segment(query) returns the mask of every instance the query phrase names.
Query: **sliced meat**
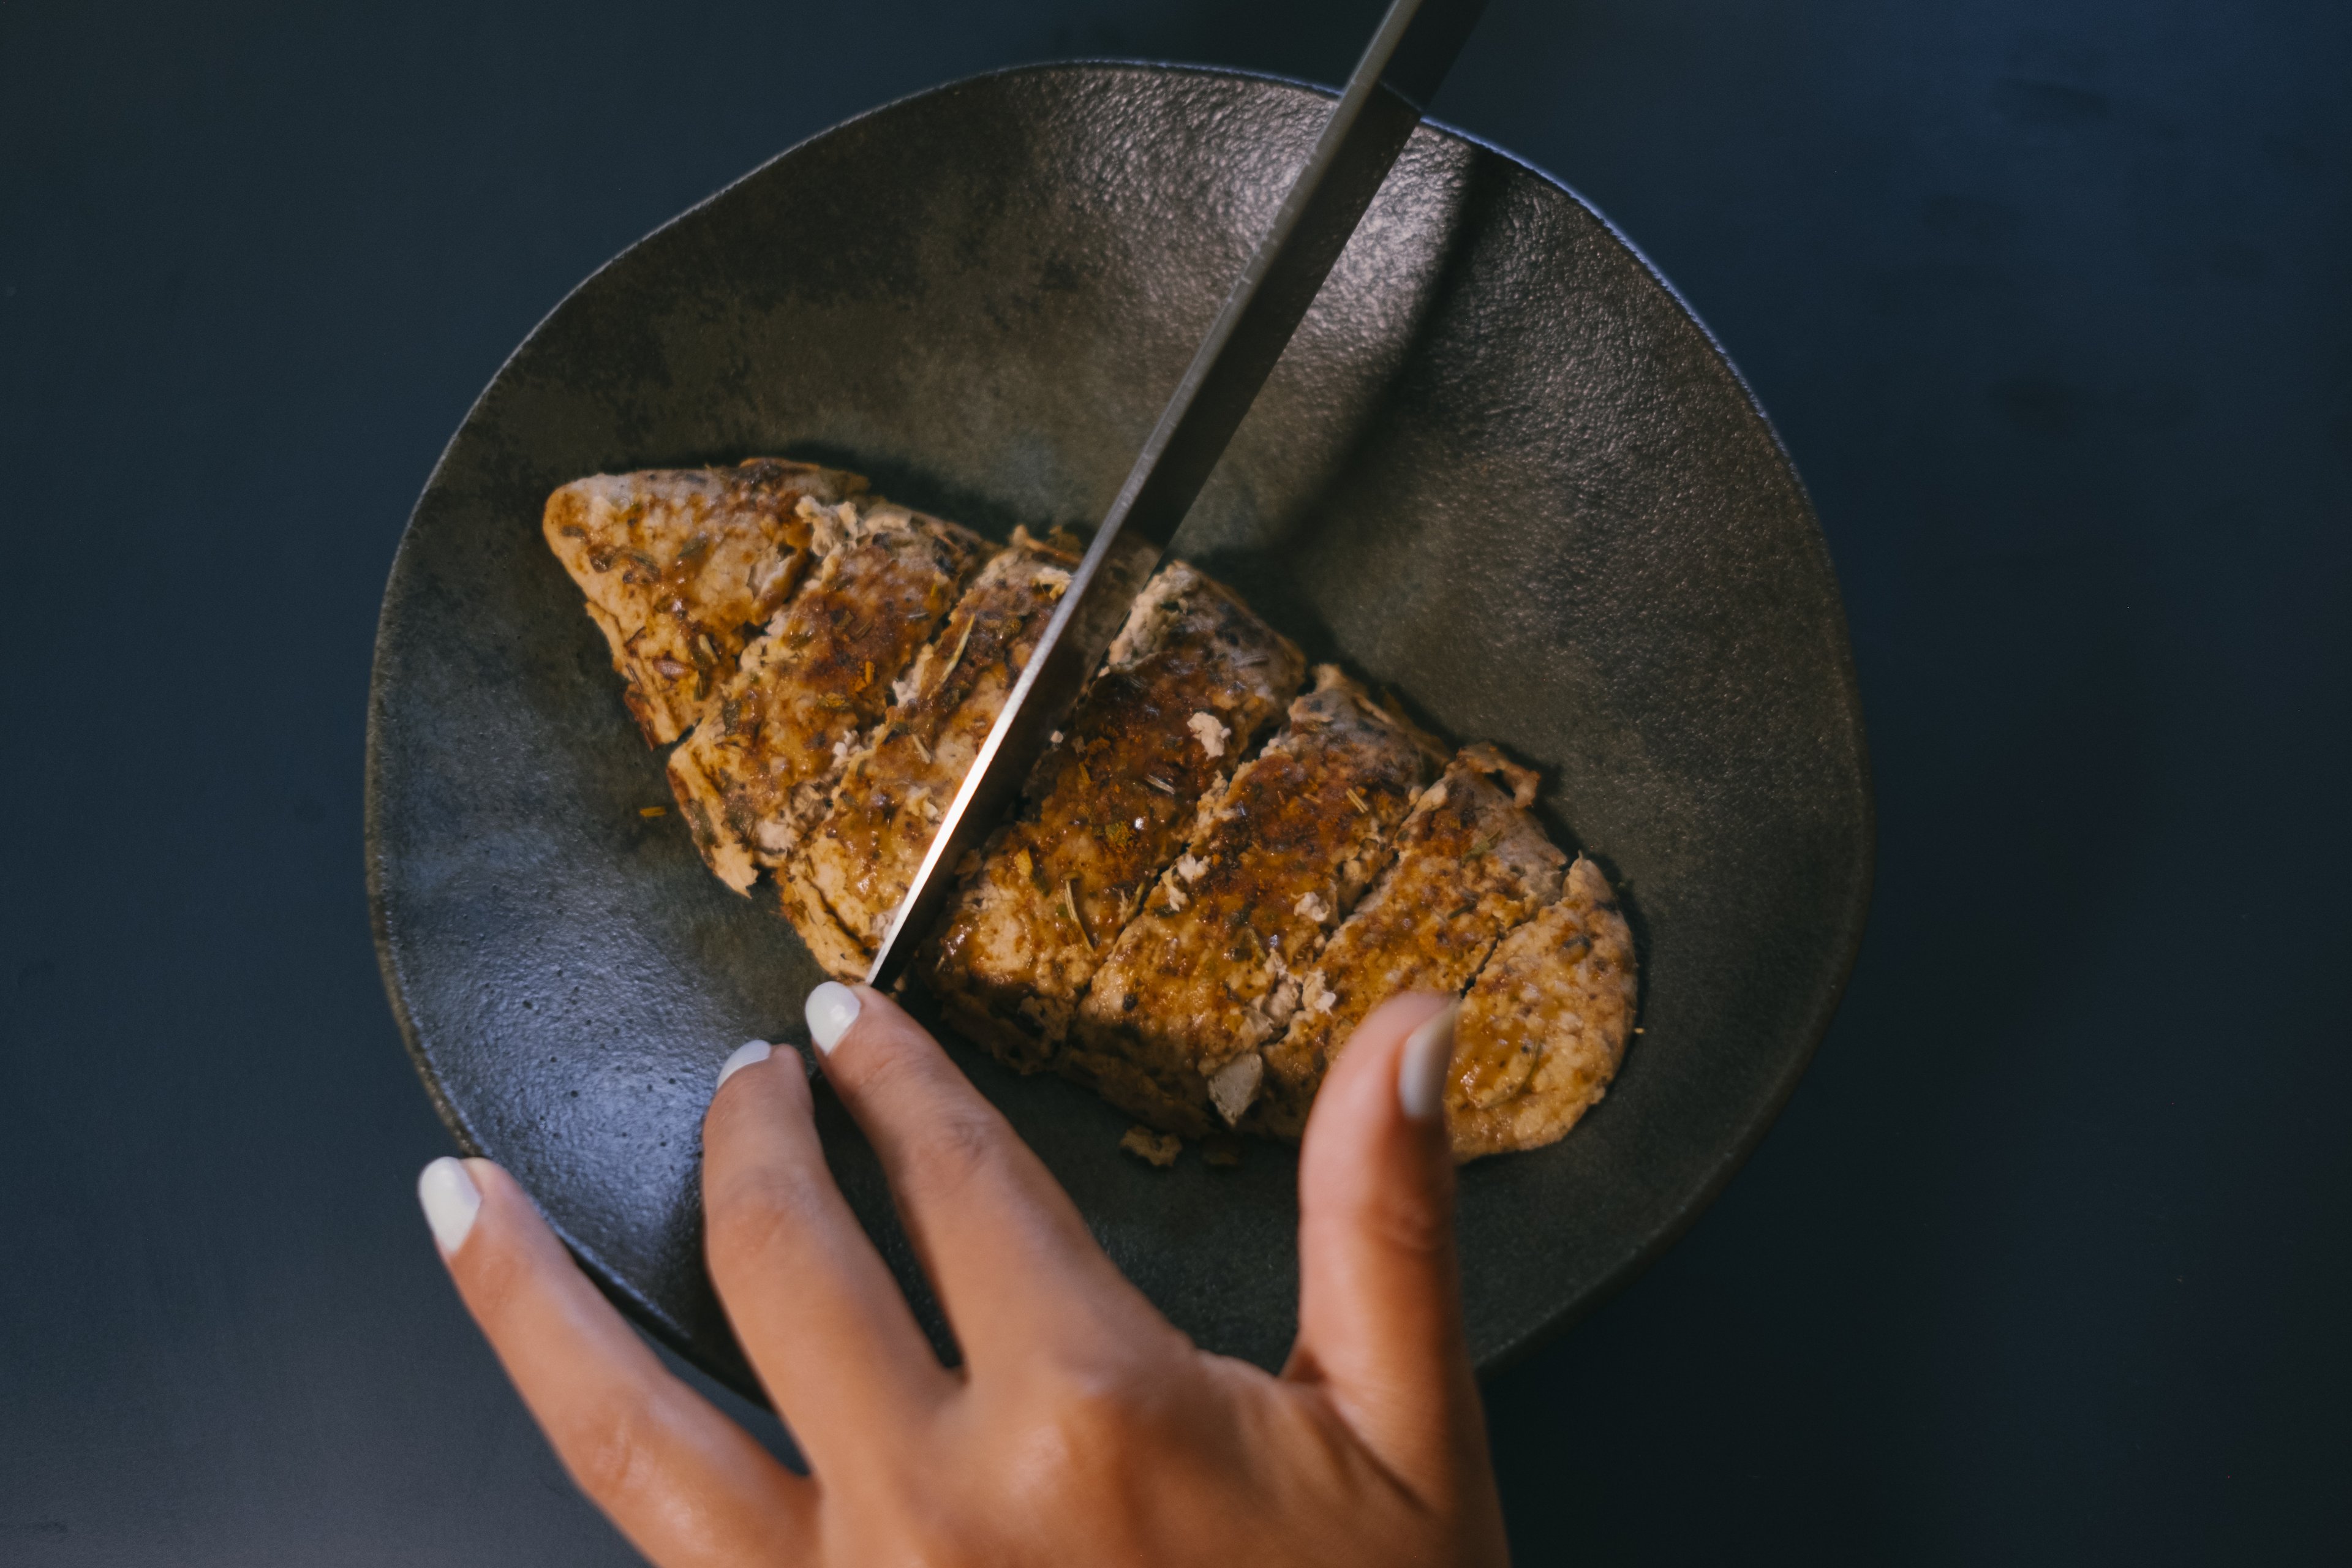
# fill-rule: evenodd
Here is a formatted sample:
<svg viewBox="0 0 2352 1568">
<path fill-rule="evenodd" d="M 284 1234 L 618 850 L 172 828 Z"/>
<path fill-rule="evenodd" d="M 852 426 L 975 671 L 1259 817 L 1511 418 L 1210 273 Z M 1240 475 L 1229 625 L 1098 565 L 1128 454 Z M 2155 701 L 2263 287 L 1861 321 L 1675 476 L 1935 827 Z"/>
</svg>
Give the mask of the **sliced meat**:
<svg viewBox="0 0 2352 1568">
<path fill-rule="evenodd" d="M 543 510 L 543 533 L 554 553 L 587 597 L 587 611 L 607 638 L 626 703 L 649 744 L 668 744 L 691 727 L 735 665 L 751 630 L 773 616 L 800 584 L 812 558 L 812 523 L 800 503 L 835 504 L 864 492 L 867 482 L 856 475 L 782 459 L 754 458 L 730 468 L 664 469 L 584 478 L 556 489 Z"/>
<path fill-rule="evenodd" d="M 1238 1120 L 1261 1081 L 1257 1047 L 1281 1033 L 1299 995 L 1292 969 L 1317 950 L 1391 857 L 1393 834 L 1446 754 L 1437 742 L 1387 710 L 1333 666 L 1316 670 L 1316 689 L 1291 703 L 1285 729 L 1213 801 L 1184 850 L 1113 944 L 1079 1008 L 1076 1028 L 1059 1062 L 1061 1070 L 1101 1087 L 1116 1104 L 1180 1131 L 1198 1134 Z M 1119 1096 L 1140 1074 L 1155 1091 L 1133 1104 Z M 1184 1114 L 1169 1120 L 1171 1101 Z"/>
<path fill-rule="evenodd" d="M 1453 1074 L 1447 1095 L 1448 1122 L 1456 1159 L 1542 1146 L 1559 1140 L 1605 1091 L 1628 1046 L 1636 1001 L 1636 968 L 1631 936 L 1606 879 L 1591 861 L 1580 857 L 1570 868 L 1560 899 L 1502 939 L 1466 994 L 1457 1023 Z"/>
<path fill-rule="evenodd" d="M 1299 1137 L 1316 1089 L 1336 1054 L 1372 1006 L 1408 988 L 1456 994 L 1470 983 L 1503 935 L 1559 898 L 1566 859 L 1528 812 L 1538 787 L 1534 774 L 1509 763 L 1489 745 L 1465 747 L 1421 797 L 1398 832 L 1396 858 L 1300 977 L 1297 1007 L 1282 1039 L 1264 1051 L 1265 1082 L 1250 1118 L 1253 1128 L 1282 1137 Z"/>
<path fill-rule="evenodd" d="M 893 682 L 942 621 L 991 547 L 967 530 L 880 501 L 865 507 L 848 500 L 829 508 L 810 507 L 819 568 L 759 637 L 750 643 L 705 717 L 669 758 L 670 783 L 697 843 L 714 873 L 738 892 L 747 892 L 761 868 L 782 865 L 856 742 L 884 715 Z"/>
<path fill-rule="evenodd" d="M 1043 544 L 1016 529 L 1013 545 L 984 567 L 898 686 L 899 700 L 862 747 L 849 756 L 823 817 L 810 829 L 783 879 L 785 909 L 820 963 L 839 978 L 862 975 L 957 791 L 1069 579 L 1078 555 L 1063 541 Z"/>
<path fill-rule="evenodd" d="M 1068 724 L 1066 737 L 1046 752 L 1025 787 L 1031 802 L 1021 816 L 994 834 L 921 965 L 957 1027 L 1026 1070 L 1045 1065 L 1066 1037 L 1074 1007 L 1147 889 L 1184 845 L 1203 797 L 1212 797 L 1301 683 L 1301 654 L 1225 590 L 1187 564 L 1168 565 L 1148 584 Z"/>
</svg>

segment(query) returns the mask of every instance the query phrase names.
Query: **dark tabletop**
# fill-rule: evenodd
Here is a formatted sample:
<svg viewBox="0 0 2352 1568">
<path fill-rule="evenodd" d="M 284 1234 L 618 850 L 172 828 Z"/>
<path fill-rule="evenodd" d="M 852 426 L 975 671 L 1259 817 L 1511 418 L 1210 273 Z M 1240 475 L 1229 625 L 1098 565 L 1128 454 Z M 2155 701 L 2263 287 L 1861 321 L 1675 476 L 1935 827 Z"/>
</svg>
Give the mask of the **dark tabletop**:
<svg viewBox="0 0 2352 1568">
<path fill-rule="evenodd" d="M 2352 1550 L 2346 1237 L 2352 1233 L 2352 1033 L 2326 988 L 2346 973 L 2352 489 L 2352 17 L 2336 0 L 1984 0 L 1977 5 L 1496 0 L 1439 112 L 1583 191 L 1669 275 L 1752 381 L 1815 494 L 1845 585 L 1876 764 L 1882 858 L 1872 931 L 1839 1022 L 1780 1123 L 1715 1209 L 1647 1277 L 1488 1391 L 1507 1503 L 1523 1562 L 2321 1562 Z M 574 281 L 642 232 L 798 138 L 897 95 L 1003 63 L 1092 55 L 1201 60 L 1339 79 L 1377 3 L 477 5 L 11 5 L 0 10 L 0 510 L 5 523 L 6 807 L 0 886 L 0 1563 L 592 1564 L 630 1558 L 561 1475 L 458 1310 L 414 1205 L 415 1169 L 448 1146 L 399 1047 L 370 945 L 359 851 L 362 720 L 377 603 L 398 531 L 440 447 L 505 353 Z"/>
</svg>

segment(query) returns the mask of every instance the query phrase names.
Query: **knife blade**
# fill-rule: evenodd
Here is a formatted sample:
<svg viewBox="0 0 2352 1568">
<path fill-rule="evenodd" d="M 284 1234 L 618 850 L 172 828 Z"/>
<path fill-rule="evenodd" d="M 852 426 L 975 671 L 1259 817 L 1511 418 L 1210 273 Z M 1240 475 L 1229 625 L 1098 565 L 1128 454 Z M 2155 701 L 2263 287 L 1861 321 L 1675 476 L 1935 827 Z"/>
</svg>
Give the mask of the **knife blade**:
<svg viewBox="0 0 2352 1568">
<path fill-rule="evenodd" d="M 937 917 L 964 857 L 978 848 L 1003 814 L 1113 640 L 1131 602 L 1169 550 L 1181 525 L 1486 7 L 1486 0 L 1393 0 L 1268 228 L 1232 289 L 1097 530 L 947 812 L 870 965 L 866 983 L 886 990 L 904 973 L 916 944 Z"/>
</svg>

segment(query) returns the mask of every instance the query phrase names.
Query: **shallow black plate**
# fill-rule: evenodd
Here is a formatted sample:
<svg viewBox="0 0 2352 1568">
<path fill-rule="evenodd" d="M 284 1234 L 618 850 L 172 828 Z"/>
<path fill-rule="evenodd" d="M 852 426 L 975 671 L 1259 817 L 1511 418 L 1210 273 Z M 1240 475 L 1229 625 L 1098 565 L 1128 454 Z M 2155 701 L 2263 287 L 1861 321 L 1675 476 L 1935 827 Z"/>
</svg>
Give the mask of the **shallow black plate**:
<svg viewBox="0 0 2352 1568">
<path fill-rule="evenodd" d="M 547 492 L 584 473 L 783 453 L 856 468 L 893 498 L 992 531 L 1097 519 L 1317 130 L 1326 98 L 1264 78 L 1147 67 L 1072 65 L 983 77 L 888 107 L 792 151 L 635 246 L 582 286 L 522 345 L 465 420 L 419 502 L 393 567 L 379 636 L 370 723 L 369 868 L 382 964 L 415 1063 L 458 1141 L 514 1171 L 603 1285 L 656 1332 L 739 1387 L 751 1385 L 698 1261 L 698 1124 L 717 1066 L 741 1039 L 795 1032 L 800 999 L 822 976 L 780 917 L 730 894 L 700 868 L 679 818 L 639 816 L 667 798 L 659 759 L 636 739 L 599 637 L 538 531 Z M 1458 135 L 1424 127 L 1406 153 L 1197 509 L 1181 546 L 1308 649 L 1388 686 L 1454 739 L 1494 739 L 1542 770 L 1554 834 L 1593 853 L 1624 889 L 1643 964 L 1643 1034 L 1612 1094 L 1564 1143 L 1465 1171 L 1461 1231 L 1474 1349 L 1490 1365 L 1592 1303 L 1687 1226 L 1762 1133 L 1824 1030 L 1860 938 L 1873 858 L 1866 761 L 1842 608 L 1822 536 L 1789 460 L 1731 365 L 1663 281 L 1600 217 L 1551 179 Z M 1276 1363 L 1294 1331 L 1294 1158 L 1257 1145 L 1239 1171 L 1150 1170 L 1114 1149 L 1125 1119 L 1068 1084 L 1018 1078 L 959 1045 L 959 1058 L 1071 1190 L 1110 1254 L 1177 1322 L 1207 1346 Z M 820 1096 L 829 1149 L 850 1200 L 930 1315 L 873 1160 L 835 1104 Z"/>
</svg>

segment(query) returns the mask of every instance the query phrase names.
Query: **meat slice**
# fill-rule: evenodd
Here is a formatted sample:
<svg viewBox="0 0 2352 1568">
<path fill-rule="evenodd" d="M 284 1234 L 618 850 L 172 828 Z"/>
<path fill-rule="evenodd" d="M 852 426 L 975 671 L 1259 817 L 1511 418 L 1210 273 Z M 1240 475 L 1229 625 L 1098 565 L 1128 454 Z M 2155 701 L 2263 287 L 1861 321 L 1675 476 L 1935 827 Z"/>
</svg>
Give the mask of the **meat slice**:
<svg viewBox="0 0 2352 1568">
<path fill-rule="evenodd" d="M 1466 994 L 1460 1015 L 1446 1110 L 1456 1159 L 1542 1146 L 1560 1139 L 1605 1091 L 1627 1048 L 1636 1001 L 1636 967 L 1631 936 L 1607 880 L 1591 860 L 1579 857 L 1568 872 L 1561 899 L 1503 938 Z"/>
<path fill-rule="evenodd" d="M 867 481 L 854 474 L 775 458 L 754 458 L 730 468 L 662 469 L 581 479 L 552 492 L 543 511 L 543 532 L 552 551 L 587 598 L 587 611 L 606 637 L 626 704 L 649 744 L 667 745 L 692 726 L 738 659 L 751 628 L 768 621 L 799 585 L 811 560 L 812 525 L 799 503 L 835 504 L 864 492 Z"/>
<path fill-rule="evenodd" d="M 1162 1127 L 1196 1135 L 1237 1121 L 1259 1085 L 1257 1047 L 1281 1032 L 1298 999 L 1293 967 L 1314 952 L 1392 856 L 1392 836 L 1446 754 L 1435 741 L 1378 705 L 1364 689 L 1331 665 L 1317 668 L 1315 689 L 1291 703 L 1285 729 L 1214 797 L 1184 850 L 1117 940 L 1093 980 L 1058 1066 L 1125 1109 Z"/>
<path fill-rule="evenodd" d="M 985 541 L 960 527 L 884 502 L 844 502 L 829 507 L 807 506 L 820 566 L 759 637 L 745 647 L 738 668 L 721 685 L 710 709 L 668 761 L 672 786 L 696 842 L 714 873 L 738 892 L 747 892 L 762 868 L 781 866 L 859 737 L 883 716 L 894 681 L 948 614 L 969 576 L 991 551 Z"/>
<path fill-rule="evenodd" d="M 1316 1089 L 1334 1057 L 1373 1005 L 1408 988 L 1458 993 L 1474 979 L 1501 936 L 1559 898 L 1565 860 L 1526 809 L 1535 799 L 1537 778 L 1484 744 L 1465 748 L 1421 797 L 1398 833 L 1396 858 L 1349 919 L 1338 928 L 1301 980 L 1297 1007 L 1281 1041 L 1263 1051 L 1265 1085 L 1250 1117 L 1253 1128 L 1282 1137 L 1299 1137 Z"/>
<path fill-rule="evenodd" d="M 1300 653 L 1226 590 L 1184 563 L 1171 563 L 1148 584 L 1059 741 L 1041 759 L 1026 786 L 1027 809 L 992 837 L 921 964 L 924 975 L 957 1027 L 1026 1071 L 1045 1065 L 1066 1036 L 1074 1007 L 1148 888 L 1181 848 L 1203 798 L 1212 796 L 1300 684 L 1305 666 Z"/>
<path fill-rule="evenodd" d="M 862 975 L 935 834 L 938 824 L 978 753 L 1078 561 L 1066 539 L 1043 544 L 1016 528 L 1013 544 L 982 571 L 898 686 L 899 700 L 862 747 L 849 755 L 824 816 L 811 828 L 782 879 L 784 909 L 818 961 L 838 978 Z"/>
</svg>

